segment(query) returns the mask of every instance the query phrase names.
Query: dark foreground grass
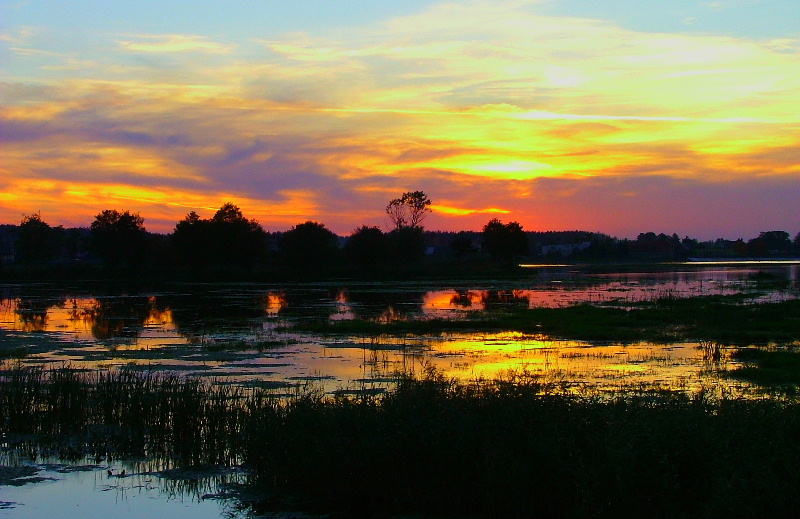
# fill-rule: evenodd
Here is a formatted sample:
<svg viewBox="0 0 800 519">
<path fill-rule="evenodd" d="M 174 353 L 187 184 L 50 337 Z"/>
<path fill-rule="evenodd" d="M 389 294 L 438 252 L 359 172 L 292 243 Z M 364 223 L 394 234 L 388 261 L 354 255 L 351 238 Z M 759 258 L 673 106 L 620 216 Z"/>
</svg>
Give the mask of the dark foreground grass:
<svg viewBox="0 0 800 519">
<path fill-rule="evenodd" d="M 286 400 L 166 375 L 128 372 L 96 373 L 11 369 L 0 376 L 0 423 L 7 442 L 34 453 L 50 450 L 73 455 L 136 456 L 172 460 L 175 466 L 244 464 L 250 471 L 250 485 L 264 497 L 252 507 L 259 512 L 297 507 L 344 517 L 435 516 L 474 517 L 698 517 L 800 517 L 800 404 L 795 400 L 733 400 L 664 392 L 609 395 L 578 395 L 542 384 L 527 375 L 461 385 L 432 371 L 420 379 L 401 377 L 396 388 L 380 398 L 330 397 L 311 392 Z"/>
</svg>

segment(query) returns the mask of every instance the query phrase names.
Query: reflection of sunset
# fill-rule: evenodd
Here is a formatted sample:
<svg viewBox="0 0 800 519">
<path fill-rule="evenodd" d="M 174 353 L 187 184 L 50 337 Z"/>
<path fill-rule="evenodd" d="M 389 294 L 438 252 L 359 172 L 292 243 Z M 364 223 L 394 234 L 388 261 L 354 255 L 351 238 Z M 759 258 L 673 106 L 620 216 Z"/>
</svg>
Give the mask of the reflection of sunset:
<svg viewBox="0 0 800 519">
<path fill-rule="evenodd" d="M 285 298 L 282 294 L 275 292 L 269 292 L 265 299 L 265 312 L 267 316 L 274 317 L 278 315 L 281 309 L 285 307 L 287 303 Z"/>
<path fill-rule="evenodd" d="M 377 322 L 385 323 L 389 323 L 397 321 L 404 319 L 402 315 L 394 306 L 390 306 L 384 310 L 376 319 Z"/>
<path fill-rule="evenodd" d="M 428 292 L 423 296 L 422 311 L 426 314 L 433 314 L 463 310 L 481 310 L 485 309 L 484 300 L 488 292 L 480 291 L 468 291 L 444 290 L 442 291 L 432 291 Z"/>
<path fill-rule="evenodd" d="M 145 318 L 142 328 L 128 346 L 146 350 L 149 349 L 162 348 L 166 346 L 185 345 L 190 339 L 181 336 L 178 331 L 178 328 L 173 318 L 172 310 L 168 308 L 164 309 L 160 309 L 157 305 L 157 298 L 149 297 L 150 309 L 149 315 Z"/>
<path fill-rule="evenodd" d="M 329 316 L 329 320 L 333 321 L 350 320 L 356 319 L 356 314 L 348 301 L 345 291 L 339 290 L 335 299 L 335 311 Z"/>
<path fill-rule="evenodd" d="M 56 332 L 60 334 L 66 334 L 77 340 L 93 340 L 92 328 L 95 318 L 96 299 L 89 299 L 71 298 L 60 304 L 43 307 L 33 311 L 21 299 L 4 299 L 0 305 L 0 327 L 14 331 L 37 332 Z"/>
<path fill-rule="evenodd" d="M 145 327 L 161 327 L 166 329 L 175 330 L 176 328 L 173 318 L 171 309 L 160 310 L 157 308 L 153 307 L 150 312 L 150 313 L 143 323 Z"/>
<path fill-rule="evenodd" d="M 549 338 L 526 326 L 527 332 L 471 332 L 470 318 L 504 316 L 508 309 L 523 314 L 529 305 L 563 305 L 581 301 L 592 303 L 621 298 L 621 305 L 665 294 L 677 297 L 724 293 L 763 297 L 796 297 L 796 290 L 753 288 L 751 278 L 764 265 L 723 268 L 715 265 L 694 270 L 600 274 L 571 282 L 567 271 L 563 280 L 549 274 L 540 280 L 466 288 L 425 291 L 415 283 L 340 286 L 286 285 L 272 290 L 247 286 L 204 284 L 174 292 L 136 294 L 104 293 L 96 297 L 55 296 L 53 288 L 5 289 L 8 296 L 0 299 L 0 338 L 23 363 L 52 365 L 66 361 L 85 366 L 138 364 L 160 369 L 178 369 L 186 374 L 263 381 L 276 385 L 314 381 L 330 392 L 348 385 L 390 387 L 397 373 L 422 373 L 425 366 L 434 366 L 445 376 L 468 381 L 524 371 L 544 382 L 567 381 L 613 389 L 621 384 L 657 384 L 661 387 L 696 388 L 737 362 L 725 352 L 712 364 L 697 343 L 589 343 Z M 359 326 L 333 325 L 324 333 L 302 326 L 303 321 L 316 323 L 351 317 L 382 322 L 408 320 L 411 326 L 364 327 L 375 331 L 362 333 Z M 772 270 L 781 278 L 797 280 L 796 265 L 780 265 Z M 463 318 L 464 326 L 437 326 L 436 318 Z M 279 315 L 289 300 L 293 311 Z"/>
</svg>

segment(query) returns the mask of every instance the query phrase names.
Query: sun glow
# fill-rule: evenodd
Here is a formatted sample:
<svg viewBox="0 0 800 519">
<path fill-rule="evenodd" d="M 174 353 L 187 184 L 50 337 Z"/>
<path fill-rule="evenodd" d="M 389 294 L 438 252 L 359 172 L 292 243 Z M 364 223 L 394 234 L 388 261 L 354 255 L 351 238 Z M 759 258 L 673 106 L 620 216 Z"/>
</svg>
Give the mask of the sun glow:
<svg viewBox="0 0 800 519">
<path fill-rule="evenodd" d="M 80 59 L 33 30 L 9 29 L 2 40 L 14 44 L 3 88 L 0 188 L 0 219 L 16 223 L 22 214 L 41 210 L 46 221 L 87 225 L 106 202 L 122 204 L 153 219 L 152 230 L 167 231 L 189 210 L 211 211 L 230 198 L 268 227 L 279 230 L 312 218 L 343 234 L 363 224 L 380 224 L 386 201 L 407 189 L 423 189 L 437 204 L 438 225 L 456 230 L 471 215 L 507 214 L 533 231 L 535 226 L 593 228 L 618 225 L 613 216 L 622 201 L 640 200 L 635 214 L 649 214 L 648 226 L 697 210 L 676 188 L 691 180 L 697 194 L 711 187 L 725 190 L 691 226 L 728 214 L 742 226 L 757 221 L 730 210 L 729 204 L 759 190 L 767 176 L 771 194 L 797 193 L 798 103 L 800 99 L 800 44 L 790 36 L 763 40 L 706 34 L 633 31 L 602 20 L 542 14 L 536 4 L 478 1 L 461 4 L 439 4 L 376 24 L 327 33 L 270 34 L 246 39 L 195 32 L 128 32 L 100 38 L 97 49 L 83 49 Z M 678 205 L 655 213 L 643 197 L 632 198 L 646 178 L 660 181 L 659 190 Z M 760 221 L 789 222 L 787 212 L 762 204 Z M 529 214 L 532 198 L 544 215 Z"/>
</svg>

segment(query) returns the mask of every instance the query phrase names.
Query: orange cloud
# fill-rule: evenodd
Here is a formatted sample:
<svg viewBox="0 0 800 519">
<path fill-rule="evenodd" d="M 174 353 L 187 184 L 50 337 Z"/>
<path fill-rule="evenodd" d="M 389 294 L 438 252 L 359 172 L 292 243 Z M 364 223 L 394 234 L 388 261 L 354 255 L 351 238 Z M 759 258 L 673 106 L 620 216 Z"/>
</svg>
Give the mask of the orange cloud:
<svg viewBox="0 0 800 519">
<path fill-rule="evenodd" d="M 48 55 L 18 52 L 18 67 L 4 76 L 0 142 L 0 218 L 10 222 L 39 209 L 54 223 L 86 224 L 107 204 L 122 204 L 154 221 L 155 230 L 168 231 L 188 210 L 213 211 L 228 199 L 275 231 L 313 218 L 344 234 L 361 224 L 381 224 L 386 203 L 404 191 L 422 189 L 437 203 L 428 227 L 479 229 L 489 215 L 504 214 L 530 228 L 590 227 L 611 232 L 628 227 L 614 215 L 622 206 L 633 221 L 644 222 L 658 205 L 647 199 L 662 191 L 676 196 L 651 218 L 679 222 L 682 214 L 694 214 L 697 227 L 718 216 L 722 203 L 710 204 L 706 214 L 691 206 L 685 186 L 714 186 L 738 200 L 739 188 L 772 193 L 796 183 L 800 90 L 800 44 L 796 38 L 761 41 L 718 36 L 635 32 L 595 20 L 539 15 L 531 2 L 470 2 L 435 5 L 418 14 L 325 35 L 273 35 L 268 39 L 219 43 L 204 35 L 129 35 L 106 40 L 80 59 L 58 49 L 42 49 Z M 769 228 L 787 221 L 765 202 L 747 207 L 763 216 L 740 215 L 741 226 L 759 218 Z M 5 39 L 21 49 L 41 49 L 31 34 L 15 29 Z M 590 186 L 603 194 L 593 201 Z"/>
</svg>

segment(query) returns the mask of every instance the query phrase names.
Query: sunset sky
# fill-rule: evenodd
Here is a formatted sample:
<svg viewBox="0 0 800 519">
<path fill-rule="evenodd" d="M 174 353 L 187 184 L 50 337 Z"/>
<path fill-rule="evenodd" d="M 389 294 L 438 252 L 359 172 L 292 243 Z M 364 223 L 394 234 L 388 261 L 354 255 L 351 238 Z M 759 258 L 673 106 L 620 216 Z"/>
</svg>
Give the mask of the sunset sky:
<svg viewBox="0 0 800 519">
<path fill-rule="evenodd" d="M 649 231 L 708 238 L 751 238 L 766 230 L 800 231 L 800 7 L 798 0 L 542 0 L 406 1 L 248 0 L 229 3 L 203 0 L 2 0 L 0 8 L 0 223 L 19 223 L 23 215 L 39 212 L 50 225 L 87 226 L 102 209 L 139 211 L 149 231 L 168 232 L 192 209 L 205 218 L 229 200 L 269 231 L 285 230 L 310 218 L 345 236 L 361 224 L 389 227 L 383 208 L 405 191 L 424 190 L 434 203 L 427 230 L 479 230 L 492 218 L 520 222 L 526 230 L 590 230 L 627 238 Z"/>
</svg>

